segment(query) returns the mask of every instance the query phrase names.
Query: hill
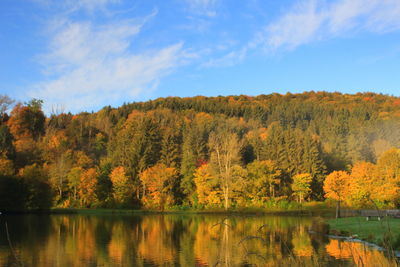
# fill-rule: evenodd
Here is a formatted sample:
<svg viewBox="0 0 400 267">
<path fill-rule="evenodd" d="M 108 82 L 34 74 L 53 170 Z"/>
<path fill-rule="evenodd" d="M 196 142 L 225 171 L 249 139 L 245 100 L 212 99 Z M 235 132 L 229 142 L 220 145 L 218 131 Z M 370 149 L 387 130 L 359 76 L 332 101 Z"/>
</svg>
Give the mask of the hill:
<svg viewBox="0 0 400 267">
<path fill-rule="evenodd" d="M 368 162 L 374 165 L 392 149 L 400 147 L 400 98 L 386 95 L 371 93 L 346 94 L 321 92 L 307 92 L 300 94 L 247 96 L 207 97 L 200 96 L 187 98 L 171 97 L 127 104 L 117 108 L 106 107 L 95 113 L 65 114 L 56 114 L 46 117 L 41 110 L 41 100 L 34 100 L 25 104 L 16 104 L 10 114 L 1 113 L 0 140 L 0 170 L 4 177 L 0 189 L 0 208 L 9 207 L 11 199 L 15 198 L 15 207 L 33 209 L 53 206 L 78 207 L 141 207 L 162 208 L 175 205 L 210 206 L 237 206 L 260 205 L 271 199 L 313 199 L 320 200 L 324 198 L 323 183 L 327 174 L 339 170 L 351 171 L 359 162 Z M 293 185 L 309 174 L 310 179 L 303 179 L 306 187 L 302 193 Z M 397 200 L 390 198 L 381 201 L 395 205 Z M 18 190 L 21 195 L 9 195 L 11 190 Z M 390 167 L 397 174 L 397 167 L 397 162 Z"/>
</svg>

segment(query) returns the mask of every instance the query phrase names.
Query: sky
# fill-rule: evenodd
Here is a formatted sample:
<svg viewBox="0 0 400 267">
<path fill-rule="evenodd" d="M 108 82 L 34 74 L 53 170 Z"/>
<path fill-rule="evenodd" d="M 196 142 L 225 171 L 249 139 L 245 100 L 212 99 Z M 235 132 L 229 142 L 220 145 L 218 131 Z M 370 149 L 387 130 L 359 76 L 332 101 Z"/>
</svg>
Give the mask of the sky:
<svg viewBox="0 0 400 267">
<path fill-rule="evenodd" d="M 147 0 L 0 0 L 0 94 L 5 94 L 18 101 L 26 102 L 33 98 L 42 99 L 46 113 L 58 111 L 69 112 L 96 111 L 105 106 L 117 107 L 124 103 L 173 96 L 187 97 L 199 95 L 211 96 L 226 95 L 257 95 L 262 94 L 313 91 L 337 91 L 346 93 L 371 92 L 400 96 L 400 0 L 394 0 Z"/>
</svg>

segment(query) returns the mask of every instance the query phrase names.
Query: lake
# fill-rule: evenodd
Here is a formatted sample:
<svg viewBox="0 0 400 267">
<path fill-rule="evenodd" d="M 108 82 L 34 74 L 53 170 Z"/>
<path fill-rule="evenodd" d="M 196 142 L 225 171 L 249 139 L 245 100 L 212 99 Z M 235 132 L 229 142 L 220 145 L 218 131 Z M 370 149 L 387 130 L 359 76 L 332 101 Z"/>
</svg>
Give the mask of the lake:
<svg viewBox="0 0 400 267">
<path fill-rule="evenodd" d="M 361 243 L 339 241 L 309 232 L 309 227 L 315 222 L 315 218 L 310 217 L 231 215 L 233 216 L 211 215 L 160 215 L 156 214 L 146 215 L 80 215 L 76 214 L 62 215 L 0 215 L 0 266 L 170 266 L 393 266 L 382 252 L 370 248 Z M 6 230 L 7 223 L 8 235 Z"/>
</svg>

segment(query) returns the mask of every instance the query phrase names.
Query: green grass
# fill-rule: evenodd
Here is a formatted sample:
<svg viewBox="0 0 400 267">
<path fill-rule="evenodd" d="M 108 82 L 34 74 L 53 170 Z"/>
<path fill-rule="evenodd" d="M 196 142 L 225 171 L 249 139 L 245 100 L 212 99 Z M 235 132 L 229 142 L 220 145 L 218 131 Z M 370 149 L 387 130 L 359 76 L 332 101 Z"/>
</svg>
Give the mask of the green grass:
<svg viewBox="0 0 400 267">
<path fill-rule="evenodd" d="M 354 235 L 358 236 L 356 238 L 360 239 L 383 246 L 389 246 L 395 249 L 400 249 L 400 219 L 386 217 L 379 221 L 375 218 L 367 222 L 365 217 L 349 217 L 347 218 L 331 219 L 327 221 L 330 227 L 330 233 L 334 235 L 350 236 Z"/>
</svg>

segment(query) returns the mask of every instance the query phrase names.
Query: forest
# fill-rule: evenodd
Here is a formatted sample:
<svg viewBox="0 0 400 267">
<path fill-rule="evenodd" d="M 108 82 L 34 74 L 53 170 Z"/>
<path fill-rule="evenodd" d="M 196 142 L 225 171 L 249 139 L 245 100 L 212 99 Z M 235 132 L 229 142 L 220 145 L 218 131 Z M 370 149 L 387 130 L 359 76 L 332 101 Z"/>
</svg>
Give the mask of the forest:
<svg viewBox="0 0 400 267">
<path fill-rule="evenodd" d="M 182 208 L 205 209 L 219 208 L 262 207 L 279 203 L 306 203 L 312 201 L 338 200 L 350 207 L 400 207 L 400 97 L 371 93 L 346 94 L 310 91 L 299 94 L 271 94 L 252 97 L 247 95 L 208 97 L 200 96 L 184 98 L 174 97 L 161 98 L 145 102 L 128 103 L 116 108 L 108 106 L 96 112 L 74 114 L 56 111 L 46 117 L 42 109 L 43 100 L 35 99 L 25 103 L 16 103 L 6 95 L 0 96 L 0 211 L 45 210 L 51 208 L 117 208 L 159 210 Z"/>
</svg>

